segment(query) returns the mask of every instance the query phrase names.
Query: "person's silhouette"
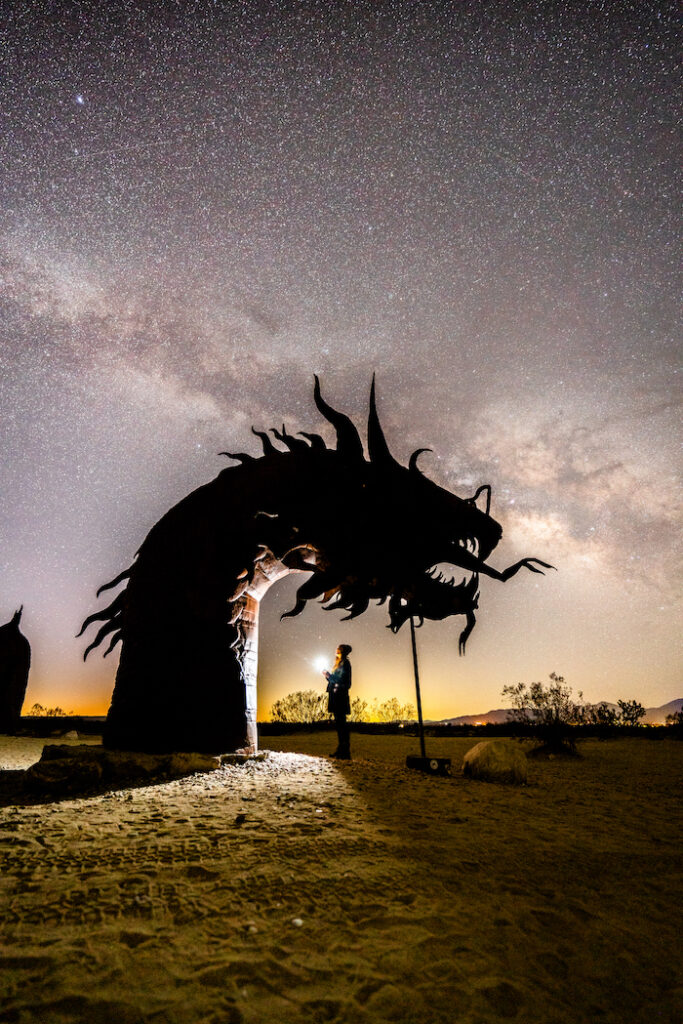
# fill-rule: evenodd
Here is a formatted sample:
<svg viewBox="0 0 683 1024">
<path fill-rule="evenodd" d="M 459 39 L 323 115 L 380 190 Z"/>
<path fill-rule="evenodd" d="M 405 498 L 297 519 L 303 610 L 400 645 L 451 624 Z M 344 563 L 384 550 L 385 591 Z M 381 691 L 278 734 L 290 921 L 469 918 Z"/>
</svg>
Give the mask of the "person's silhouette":
<svg viewBox="0 0 683 1024">
<path fill-rule="evenodd" d="M 333 714 L 338 737 L 338 745 L 336 750 L 331 756 L 341 759 L 350 760 L 350 731 L 346 717 L 350 712 L 349 691 L 351 687 L 351 666 L 348 657 L 352 649 L 350 645 L 340 644 L 336 651 L 335 663 L 331 672 L 325 670 L 323 674 L 327 680 L 328 704 L 328 711 Z"/>
</svg>

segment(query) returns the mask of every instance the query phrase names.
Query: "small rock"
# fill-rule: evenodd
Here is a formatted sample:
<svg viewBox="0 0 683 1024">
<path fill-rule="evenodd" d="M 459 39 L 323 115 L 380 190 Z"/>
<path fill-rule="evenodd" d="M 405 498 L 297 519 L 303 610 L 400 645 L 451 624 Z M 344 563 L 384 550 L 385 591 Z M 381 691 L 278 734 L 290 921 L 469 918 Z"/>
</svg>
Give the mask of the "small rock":
<svg viewBox="0 0 683 1024">
<path fill-rule="evenodd" d="M 154 936 L 143 932 L 131 930 L 124 930 L 119 933 L 119 941 L 130 948 L 133 949 L 142 943 L 150 941 Z"/>
<path fill-rule="evenodd" d="M 41 760 L 27 769 L 25 776 L 28 787 L 33 791 L 48 793 L 52 795 L 70 794 L 95 787 L 100 784 L 102 777 L 102 766 L 94 762 L 73 762 L 67 759 L 57 759 L 45 761 Z"/>
<path fill-rule="evenodd" d="M 261 762 L 268 759 L 268 751 L 251 752 L 245 751 L 237 751 L 235 752 L 219 755 L 219 761 L 222 766 L 229 765 L 245 765 L 252 762 Z"/>
<path fill-rule="evenodd" d="M 484 987 L 480 990 L 494 1013 L 501 1018 L 512 1019 L 518 1015 L 524 1004 L 524 999 L 522 994 L 517 988 L 507 981 L 501 981 Z"/>
<path fill-rule="evenodd" d="M 303 921 L 302 919 L 297 917 L 297 918 L 292 919 L 292 925 L 296 927 L 302 927 L 303 925 Z"/>
<path fill-rule="evenodd" d="M 186 870 L 186 876 L 189 878 L 196 879 L 202 881 L 210 881 L 214 880 L 220 876 L 220 872 L 207 868 L 200 864 L 190 864 Z"/>
</svg>

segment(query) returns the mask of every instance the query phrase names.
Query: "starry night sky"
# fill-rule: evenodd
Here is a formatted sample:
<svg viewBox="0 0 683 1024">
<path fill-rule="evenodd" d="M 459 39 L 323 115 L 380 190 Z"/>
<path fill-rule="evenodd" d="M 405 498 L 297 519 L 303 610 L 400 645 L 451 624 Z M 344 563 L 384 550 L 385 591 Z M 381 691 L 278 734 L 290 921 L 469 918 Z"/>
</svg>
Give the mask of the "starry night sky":
<svg viewBox="0 0 683 1024">
<path fill-rule="evenodd" d="M 380 416 L 394 455 L 404 461 L 418 445 L 435 449 L 420 460 L 425 474 L 465 497 L 484 481 L 494 485 L 492 512 L 505 529 L 490 562 L 500 569 L 528 554 L 554 563 L 559 571 L 544 577 L 521 573 L 506 584 L 483 579 L 479 621 L 463 660 L 456 656 L 461 617 L 427 625 L 418 633 L 427 718 L 499 708 L 503 685 L 559 672 L 589 700 L 633 698 L 654 706 L 680 696 L 679 378 L 677 374 L 678 12 L 673 2 L 333 2 L 12 3 L 0 23 L 0 418 L 0 621 L 24 603 L 23 627 L 35 656 L 27 700 L 90 714 L 107 710 L 118 655 L 81 661 L 84 641 L 73 638 L 83 618 L 97 607 L 95 589 L 126 566 L 150 527 L 168 507 L 225 466 L 220 450 L 261 451 L 250 425 L 331 432 L 312 404 L 313 372 L 320 373 L 324 397 L 364 427 L 372 371 L 377 371 Z M 354 644 L 354 694 L 412 698 L 409 631 L 391 636 L 383 608 L 348 624 L 312 604 L 299 619 L 278 621 L 301 579 L 279 583 L 265 601 L 261 635 L 260 712 L 291 690 L 323 687 L 311 661 L 345 641 Z"/>
</svg>

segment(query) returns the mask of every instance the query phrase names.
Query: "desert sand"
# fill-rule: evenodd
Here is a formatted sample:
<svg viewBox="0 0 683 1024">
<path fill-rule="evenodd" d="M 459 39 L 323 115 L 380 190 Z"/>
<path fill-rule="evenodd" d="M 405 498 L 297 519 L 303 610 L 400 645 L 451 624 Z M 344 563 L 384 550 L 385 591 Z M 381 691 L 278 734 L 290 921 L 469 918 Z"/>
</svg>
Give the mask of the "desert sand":
<svg viewBox="0 0 683 1024">
<path fill-rule="evenodd" d="M 529 761 L 529 786 L 515 787 L 466 780 L 457 769 L 477 739 L 428 740 L 428 753 L 452 757 L 455 772 L 451 778 L 425 777 L 404 768 L 405 753 L 417 751 L 417 741 L 402 737 L 352 736 L 354 761 L 342 764 L 326 757 L 331 736 L 266 737 L 267 758 L 162 784 L 0 810 L 0 1021 L 21 1024 L 80 1022 L 91 1024 L 226 1024 L 266 1022 L 405 1022 L 411 1024 L 481 1024 L 507 1019 L 532 1024 L 645 1024 L 683 1021 L 683 990 L 680 973 L 682 743 L 669 740 L 584 741 L 580 760 Z M 38 759 L 44 740 L 1 738 L 0 769 L 23 769 Z"/>
</svg>

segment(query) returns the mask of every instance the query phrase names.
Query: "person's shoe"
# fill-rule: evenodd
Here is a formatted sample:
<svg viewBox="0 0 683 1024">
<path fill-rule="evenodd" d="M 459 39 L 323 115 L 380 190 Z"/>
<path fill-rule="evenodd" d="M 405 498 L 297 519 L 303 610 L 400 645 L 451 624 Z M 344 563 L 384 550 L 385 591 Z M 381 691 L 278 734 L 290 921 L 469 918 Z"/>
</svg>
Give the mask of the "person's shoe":
<svg viewBox="0 0 683 1024">
<path fill-rule="evenodd" d="M 349 750 L 345 750 L 337 753 L 334 755 L 337 759 L 352 760 L 351 755 Z"/>
</svg>

